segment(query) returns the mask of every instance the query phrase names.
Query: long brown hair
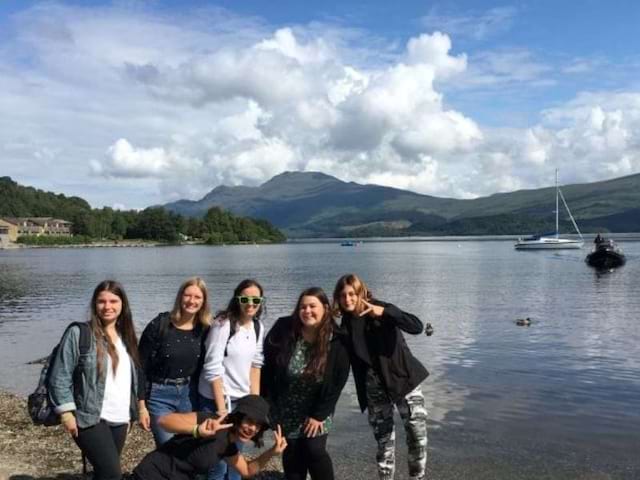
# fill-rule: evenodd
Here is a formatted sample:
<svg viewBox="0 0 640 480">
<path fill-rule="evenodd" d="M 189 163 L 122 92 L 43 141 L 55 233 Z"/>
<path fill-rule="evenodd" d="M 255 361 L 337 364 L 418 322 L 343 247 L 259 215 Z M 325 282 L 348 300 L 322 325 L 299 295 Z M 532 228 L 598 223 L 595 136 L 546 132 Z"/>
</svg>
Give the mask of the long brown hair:
<svg viewBox="0 0 640 480">
<path fill-rule="evenodd" d="M 259 290 L 261 298 L 263 299 L 252 320 L 260 320 L 261 316 L 266 313 L 266 308 L 263 288 L 257 280 L 253 279 L 244 279 L 238 284 L 234 290 L 233 295 L 228 304 L 225 310 L 222 310 L 216 313 L 216 318 L 227 318 L 231 323 L 231 330 L 234 331 L 237 329 L 237 325 L 242 313 L 241 306 L 237 296 L 240 296 L 242 291 L 250 287 L 255 287 Z"/>
<path fill-rule="evenodd" d="M 331 306 L 328 298 L 325 292 L 319 287 L 312 287 L 305 290 L 300 294 L 294 311 L 292 315 L 292 328 L 285 335 L 283 345 L 277 358 L 277 362 L 281 367 L 286 369 L 296 343 L 302 335 L 302 330 L 303 326 L 299 312 L 302 301 L 305 296 L 312 296 L 318 299 L 325 309 L 325 312 L 320 324 L 317 338 L 311 349 L 311 357 L 304 371 L 305 374 L 312 375 L 319 379 L 323 376 L 326 368 L 329 346 L 334 331 L 337 327 L 331 313 Z"/>
<path fill-rule="evenodd" d="M 339 316 L 345 313 L 342 310 L 340 303 L 340 297 L 341 293 L 346 286 L 351 286 L 354 290 L 360 301 L 358 303 L 358 311 L 354 312 L 357 314 L 361 313 L 362 309 L 362 300 L 370 301 L 373 297 L 366 284 L 356 273 L 348 273 L 339 278 L 334 289 L 333 296 L 333 311 L 334 315 Z"/>
<path fill-rule="evenodd" d="M 113 373 L 115 374 L 119 360 L 116 348 L 114 344 L 106 333 L 102 321 L 98 315 L 96 305 L 98 297 L 102 292 L 106 291 L 119 297 L 122 303 L 122 310 L 116 321 L 115 329 L 122 340 L 129 355 L 136 366 L 140 366 L 137 337 L 136 335 L 129 303 L 127 296 L 123 287 L 119 282 L 112 280 L 106 280 L 97 285 L 93 293 L 90 305 L 89 323 L 96 340 L 97 364 L 98 373 L 101 374 L 104 368 L 103 361 L 104 351 L 106 346 L 107 353 L 111 358 Z"/>
<path fill-rule="evenodd" d="M 170 314 L 171 320 L 176 324 L 180 324 L 181 319 L 182 301 L 182 297 L 186 289 L 192 286 L 198 287 L 203 296 L 203 303 L 199 311 L 196 313 L 195 324 L 199 324 L 203 327 L 208 327 L 211 323 L 211 315 L 208 291 L 205 282 L 199 277 L 192 277 L 183 282 L 178 291 L 175 299 L 173 308 Z"/>
</svg>

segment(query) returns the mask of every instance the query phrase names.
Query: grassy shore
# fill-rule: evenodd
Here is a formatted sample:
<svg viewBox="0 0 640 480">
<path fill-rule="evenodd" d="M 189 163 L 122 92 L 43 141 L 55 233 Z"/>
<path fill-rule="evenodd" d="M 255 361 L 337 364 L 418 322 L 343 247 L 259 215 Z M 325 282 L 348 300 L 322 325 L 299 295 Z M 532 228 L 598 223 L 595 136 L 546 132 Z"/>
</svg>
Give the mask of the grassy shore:
<svg viewBox="0 0 640 480">
<path fill-rule="evenodd" d="M 82 465 L 80 451 L 70 437 L 60 426 L 52 427 L 34 426 L 27 414 L 26 399 L 0 391 L 0 480 L 82 480 Z M 154 449 L 153 439 L 150 433 L 145 432 L 136 426 L 129 435 L 122 456 L 123 471 L 131 471 L 146 454 Z M 258 477 L 264 479 L 281 479 L 279 460 L 268 467 L 268 471 Z M 266 436 L 267 442 L 271 441 Z"/>
</svg>

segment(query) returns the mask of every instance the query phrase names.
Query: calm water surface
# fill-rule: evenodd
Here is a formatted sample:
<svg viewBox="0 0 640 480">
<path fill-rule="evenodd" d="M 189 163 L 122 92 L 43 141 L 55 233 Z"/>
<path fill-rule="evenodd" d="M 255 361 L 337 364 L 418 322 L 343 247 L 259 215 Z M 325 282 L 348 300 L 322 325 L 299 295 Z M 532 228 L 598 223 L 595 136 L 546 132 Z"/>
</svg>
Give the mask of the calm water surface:
<svg viewBox="0 0 640 480">
<path fill-rule="evenodd" d="M 300 289 L 317 284 L 330 293 L 338 276 L 352 270 L 363 276 L 377 297 L 394 303 L 434 324 L 434 336 L 406 336 L 412 350 L 432 373 L 424 387 L 430 414 L 430 449 L 435 471 L 452 471 L 465 462 L 477 469 L 469 478 L 543 478 L 584 478 L 594 472 L 608 478 L 640 478 L 640 281 L 640 242 L 623 243 L 629 264 L 613 272 L 600 275 L 583 263 L 587 251 L 543 252 L 516 252 L 509 241 L 479 241 L 475 242 L 416 242 L 368 243 L 352 249 L 329 243 L 266 246 L 64 249 L 0 251 L 0 387 L 23 394 L 34 388 L 39 367 L 25 363 L 48 354 L 68 322 L 85 318 L 89 299 L 95 285 L 107 276 L 121 280 L 128 292 L 139 330 L 160 311 L 169 310 L 179 284 L 189 275 L 201 275 L 211 288 L 215 309 L 223 307 L 238 281 L 250 275 L 263 282 L 268 298 L 267 323 L 292 311 Z M 373 442 L 364 415 L 359 415 L 351 380 L 340 402 L 332 445 L 363 454 L 362 470 L 372 473 Z M 516 318 L 529 316 L 534 322 L 530 328 L 515 326 Z"/>
</svg>

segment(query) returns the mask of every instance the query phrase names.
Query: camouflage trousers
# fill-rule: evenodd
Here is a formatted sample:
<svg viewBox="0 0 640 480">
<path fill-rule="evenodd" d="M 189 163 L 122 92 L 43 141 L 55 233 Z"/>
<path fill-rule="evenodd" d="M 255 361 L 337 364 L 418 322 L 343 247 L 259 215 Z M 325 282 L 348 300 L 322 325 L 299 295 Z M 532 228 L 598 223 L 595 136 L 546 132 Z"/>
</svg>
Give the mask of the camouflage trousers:
<svg viewBox="0 0 640 480">
<path fill-rule="evenodd" d="M 380 480 L 393 480 L 395 469 L 395 432 L 393 415 L 394 403 L 389 397 L 378 376 L 371 368 L 367 374 L 366 387 L 368 410 L 368 418 L 378 445 L 376 458 Z M 395 404 L 404 425 L 408 450 L 408 465 L 410 480 L 421 480 L 425 478 L 427 455 L 427 430 L 426 426 L 427 412 L 424 398 L 420 385 Z"/>
</svg>

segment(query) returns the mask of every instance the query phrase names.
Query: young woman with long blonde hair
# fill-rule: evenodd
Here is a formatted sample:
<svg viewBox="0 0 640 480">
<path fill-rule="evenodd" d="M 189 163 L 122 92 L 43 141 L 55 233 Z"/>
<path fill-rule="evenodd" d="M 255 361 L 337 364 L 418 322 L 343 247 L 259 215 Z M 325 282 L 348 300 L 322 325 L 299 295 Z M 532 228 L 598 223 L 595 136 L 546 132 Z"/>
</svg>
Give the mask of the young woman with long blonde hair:
<svg viewBox="0 0 640 480">
<path fill-rule="evenodd" d="M 174 435 L 162 428 L 158 421 L 161 416 L 176 412 L 191 412 L 197 408 L 197 383 L 204 357 L 204 343 L 211 320 L 208 291 L 205 283 L 200 277 L 191 277 L 179 287 L 171 312 L 160 313 L 146 326 L 141 337 L 139 348 L 145 379 L 145 396 L 140 408 L 140 422 L 143 428 L 152 430 L 155 441 L 158 446 L 169 440 Z"/>
</svg>

